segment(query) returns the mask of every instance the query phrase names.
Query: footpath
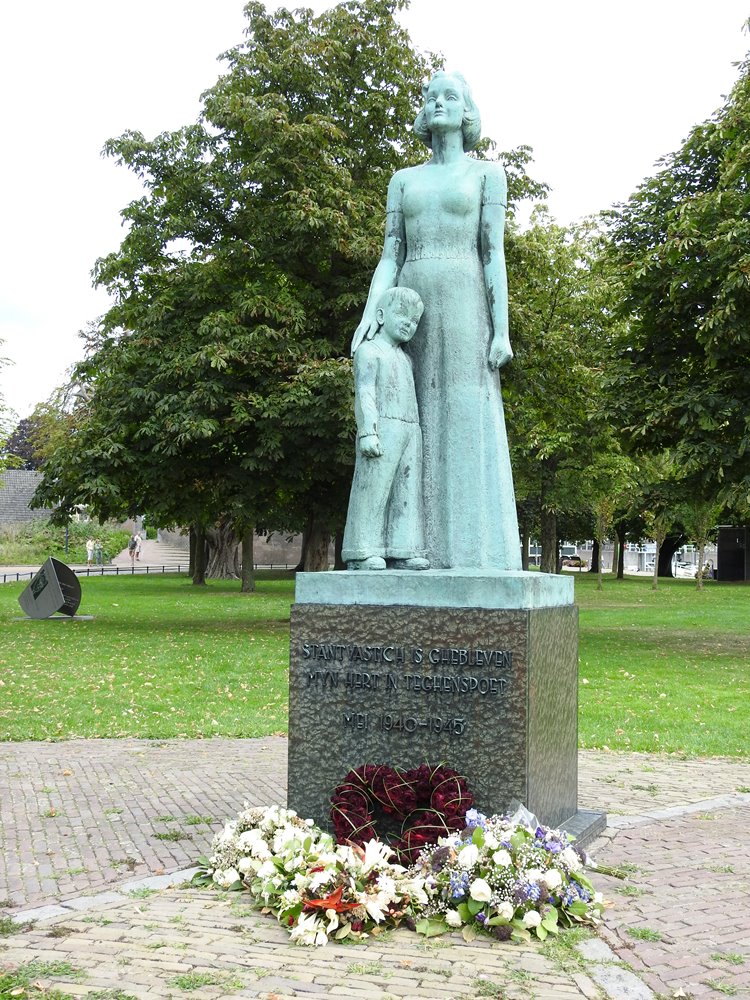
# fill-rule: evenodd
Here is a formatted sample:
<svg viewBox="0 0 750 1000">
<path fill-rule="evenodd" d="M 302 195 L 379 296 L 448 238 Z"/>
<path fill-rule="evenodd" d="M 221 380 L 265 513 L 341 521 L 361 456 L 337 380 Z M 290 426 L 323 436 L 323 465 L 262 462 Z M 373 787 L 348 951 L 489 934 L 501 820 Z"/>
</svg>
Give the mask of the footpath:
<svg viewBox="0 0 750 1000">
<path fill-rule="evenodd" d="M 186 884 L 196 857 L 209 852 L 212 836 L 244 806 L 286 802 L 286 739 L 114 740 L 0 744 L 0 930 L 10 916 L 22 930 L 0 938 L 0 970 L 22 968 L 31 987 L 21 996 L 43 996 L 46 989 L 92 1000 L 141 1000 L 245 998 L 349 997 L 353 1000 L 468 1000 L 475 998 L 557 1000 L 655 1000 L 732 996 L 750 999 L 750 851 L 750 763 L 725 760 L 685 760 L 665 756 L 582 751 L 579 760 L 579 804 L 608 811 L 608 829 L 589 851 L 599 863 L 628 867 L 626 882 L 596 874 L 595 881 L 610 902 L 602 928 L 576 945 L 563 934 L 559 942 L 521 946 L 478 940 L 467 946 L 458 933 L 427 941 L 400 929 L 355 945 L 332 944 L 318 950 L 294 946 L 274 920 L 252 908 L 242 894 L 193 889 Z"/>
<path fill-rule="evenodd" d="M 188 548 L 144 539 L 139 559 L 131 559 L 127 547 L 113 557 L 111 561 L 103 565 L 80 563 L 66 563 L 78 576 L 122 575 L 169 572 L 187 572 L 189 561 L 189 553 Z M 39 565 L 18 564 L 20 565 L 5 565 L 0 568 L 0 583 L 28 580 L 39 570 Z"/>
</svg>

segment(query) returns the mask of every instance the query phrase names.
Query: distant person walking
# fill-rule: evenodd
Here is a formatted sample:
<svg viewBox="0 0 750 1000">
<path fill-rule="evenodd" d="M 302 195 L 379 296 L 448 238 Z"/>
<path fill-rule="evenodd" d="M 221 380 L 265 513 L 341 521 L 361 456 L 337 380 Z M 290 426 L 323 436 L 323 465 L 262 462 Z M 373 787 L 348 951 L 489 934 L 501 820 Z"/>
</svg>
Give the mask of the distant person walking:
<svg viewBox="0 0 750 1000">
<path fill-rule="evenodd" d="M 136 559 L 140 561 L 141 552 L 142 550 L 143 538 L 141 533 L 137 533 L 135 537 L 136 537 Z"/>
<path fill-rule="evenodd" d="M 94 542 L 94 553 L 95 561 L 97 566 L 103 566 L 103 548 L 101 540 L 98 537 Z"/>
<path fill-rule="evenodd" d="M 93 539 L 89 538 L 85 543 L 87 558 L 87 566 L 91 568 L 94 556 L 95 544 Z"/>
<path fill-rule="evenodd" d="M 138 543 L 138 536 L 134 534 L 130 538 L 128 544 L 128 552 L 130 556 L 131 562 L 134 565 Z"/>
</svg>

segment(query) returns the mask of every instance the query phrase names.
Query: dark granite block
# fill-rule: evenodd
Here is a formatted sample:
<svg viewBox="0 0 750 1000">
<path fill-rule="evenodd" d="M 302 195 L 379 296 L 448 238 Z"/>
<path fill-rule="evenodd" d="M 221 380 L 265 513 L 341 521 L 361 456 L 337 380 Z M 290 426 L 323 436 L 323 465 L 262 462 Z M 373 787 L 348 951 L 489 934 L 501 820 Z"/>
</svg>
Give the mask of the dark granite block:
<svg viewBox="0 0 750 1000">
<path fill-rule="evenodd" d="M 329 797 L 349 769 L 368 762 L 412 767 L 424 762 L 449 764 L 467 777 L 479 808 L 488 813 L 507 811 L 515 800 L 523 803 L 545 823 L 556 826 L 577 813 L 577 608 L 570 606 L 516 610 L 390 606 L 295 604 L 291 620 L 289 757 L 289 806 L 329 827 Z"/>
</svg>

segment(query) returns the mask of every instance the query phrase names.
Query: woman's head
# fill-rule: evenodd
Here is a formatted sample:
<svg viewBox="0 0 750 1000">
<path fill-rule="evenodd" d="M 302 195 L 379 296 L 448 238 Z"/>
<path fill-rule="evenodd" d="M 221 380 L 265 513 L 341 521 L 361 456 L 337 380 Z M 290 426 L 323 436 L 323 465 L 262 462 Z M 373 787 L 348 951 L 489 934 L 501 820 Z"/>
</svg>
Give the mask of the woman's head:
<svg viewBox="0 0 750 1000">
<path fill-rule="evenodd" d="M 428 120 L 431 116 L 430 106 L 434 103 L 436 95 L 454 91 L 463 102 L 463 113 L 461 125 L 463 136 L 463 147 L 466 152 L 477 145 L 481 136 L 481 121 L 478 109 L 474 102 L 467 82 L 461 74 L 438 71 L 422 89 L 424 104 L 414 124 L 414 132 L 428 147 L 432 148 L 432 129 Z"/>
</svg>

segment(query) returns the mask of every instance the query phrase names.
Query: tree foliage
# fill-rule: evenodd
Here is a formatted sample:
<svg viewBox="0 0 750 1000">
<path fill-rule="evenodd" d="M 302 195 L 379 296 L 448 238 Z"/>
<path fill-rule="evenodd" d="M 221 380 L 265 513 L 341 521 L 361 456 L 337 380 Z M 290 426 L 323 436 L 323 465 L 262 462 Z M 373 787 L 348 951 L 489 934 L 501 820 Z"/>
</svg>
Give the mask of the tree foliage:
<svg viewBox="0 0 750 1000">
<path fill-rule="evenodd" d="M 729 97 L 712 118 L 694 128 L 680 149 L 663 160 L 658 174 L 646 180 L 611 219 L 612 258 L 625 287 L 622 308 L 629 325 L 609 368 L 611 414 L 614 421 L 625 428 L 632 441 L 653 450 L 670 448 L 684 473 L 702 493 L 721 490 L 725 499 L 746 503 L 750 486 L 750 228 L 750 61 L 745 61 Z"/>
<path fill-rule="evenodd" d="M 115 304 L 88 335 L 88 356 L 74 374 L 83 391 L 73 411 L 67 441 L 49 457 L 39 498 L 66 508 L 84 502 L 104 516 L 145 511 L 161 520 L 213 524 L 227 516 L 243 533 L 248 524 L 307 531 L 312 550 L 326 551 L 328 536 L 343 524 L 353 464 L 353 414 L 349 346 L 381 248 L 387 183 L 395 170 L 423 160 L 427 153 L 410 131 L 421 100 L 421 85 L 440 59 L 416 52 L 395 17 L 406 0 L 350 0 L 316 17 L 309 9 L 268 13 L 260 2 L 248 3 L 246 40 L 225 54 L 227 70 L 204 95 L 200 121 L 149 140 L 134 130 L 108 142 L 104 151 L 140 177 L 145 193 L 122 212 L 128 230 L 119 249 L 96 263 L 95 280 L 113 295 Z M 504 156 L 512 199 L 544 193 L 526 174 L 530 153 L 524 146 Z M 492 144 L 486 140 L 479 155 L 492 156 Z"/>
<path fill-rule="evenodd" d="M 530 227 L 521 233 L 511 226 L 508 243 L 511 325 L 515 359 L 502 376 L 521 525 L 529 513 L 528 530 L 539 535 L 542 545 L 542 569 L 557 572 L 559 530 L 558 519 L 566 515 L 589 521 L 587 532 L 591 533 L 586 471 L 599 452 L 616 446 L 600 414 L 602 344 L 610 337 L 612 286 L 602 268 L 601 238 L 591 224 L 569 229 L 553 223 L 544 212 L 537 212 Z"/>
<path fill-rule="evenodd" d="M 75 432 L 49 463 L 41 496 L 68 505 L 85 501 L 102 515 L 147 510 L 165 520 L 213 521 L 223 514 L 274 520 L 275 527 L 300 527 L 314 514 L 330 529 L 344 508 L 351 463 L 351 387 L 347 347 L 379 247 L 386 186 L 392 171 L 417 158 L 415 141 L 404 126 L 415 117 L 420 85 L 432 61 L 414 52 L 393 15 L 403 4 L 397 0 L 356 0 L 314 17 L 310 10 L 267 12 L 259 2 L 247 5 L 247 40 L 224 55 L 229 69 L 205 95 L 199 122 L 149 141 L 135 131 L 108 142 L 105 151 L 138 175 L 146 192 L 122 212 L 128 231 L 118 251 L 97 262 L 95 277 L 115 298 L 99 327 L 89 332 L 89 355 L 74 375 L 85 391 L 75 413 Z"/>
</svg>

